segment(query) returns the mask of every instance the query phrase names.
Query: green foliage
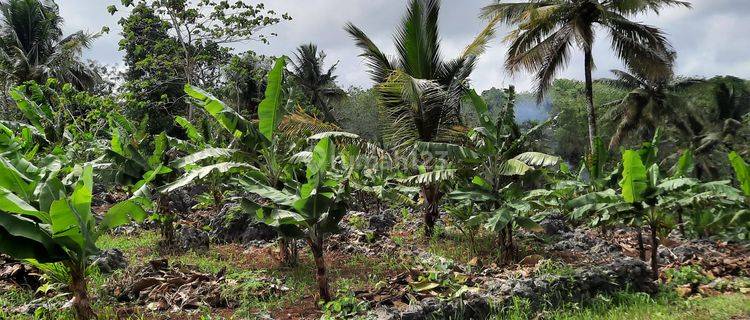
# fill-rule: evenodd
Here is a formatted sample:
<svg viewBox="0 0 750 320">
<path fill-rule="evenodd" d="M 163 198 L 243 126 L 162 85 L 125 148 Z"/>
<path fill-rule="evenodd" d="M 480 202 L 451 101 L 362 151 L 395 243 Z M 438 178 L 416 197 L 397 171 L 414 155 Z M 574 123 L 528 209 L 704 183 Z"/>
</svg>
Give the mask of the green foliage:
<svg viewBox="0 0 750 320">
<path fill-rule="evenodd" d="M 623 153 L 622 160 L 623 169 L 622 174 L 622 179 L 619 184 L 622 189 L 621 193 L 624 200 L 629 203 L 633 203 L 642 201 L 644 193 L 648 187 L 647 175 L 646 168 L 641 159 L 641 157 L 637 151 L 627 150 Z"/>
<path fill-rule="evenodd" d="M 380 120 L 377 107 L 377 94 L 374 88 L 366 89 L 361 89 L 356 87 L 352 87 L 347 90 L 345 98 L 337 103 L 334 103 L 335 109 L 335 117 L 343 129 L 356 134 L 369 141 L 378 143 L 382 141 L 380 130 Z"/>
<path fill-rule="evenodd" d="M 570 163 L 577 164 L 588 152 L 586 121 L 587 121 L 586 106 L 584 91 L 584 82 L 566 79 L 559 79 L 554 81 L 549 93 L 552 106 L 550 113 L 558 115 L 558 120 L 554 130 L 551 135 L 555 143 L 554 154 L 558 155 Z M 621 99 L 626 95 L 626 91 L 600 82 L 593 83 L 594 101 L 598 114 L 606 114 L 607 109 L 603 106 L 609 102 Z M 609 137 L 615 131 L 605 123 L 601 128 L 600 136 Z"/>
<path fill-rule="evenodd" d="M 298 46 L 291 64 L 292 70 L 290 74 L 294 84 L 302 92 L 307 103 L 316 109 L 315 111 L 322 113 L 323 119 L 330 123 L 337 124 L 339 123 L 334 114 L 332 106 L 332 102 L 336 102 L 343 99 L 346 93 L 337 86 L 336 81 L 337 76 L 333 74 L 338 64 L 337 62 L 324 71 L 324 66 L 326 55 L 323 51 L 319 51 L 316 45 L 311 43 Z"/>
<path fill-rule="evenodd" d="M 329 320 L 355 317 L 355 316 L 364 312 L 369 308 L 367 302 L 360 300 L 351 294 L 347 294 L 340 297 L 324 304 L 323 303 L 322 309 L 324 314 L 321 319 Z"/>
<path fill-rule="evenodd" d="M 668 283 L 673 286 L 690 285 L 695 285 L 708 284 L 712 280 L 708 276 L 704 275 L 703 271 L 700 265 L 687 265 L 679 267 L 678 269 L 668 269 L 664 272 Z"/>
</svg>

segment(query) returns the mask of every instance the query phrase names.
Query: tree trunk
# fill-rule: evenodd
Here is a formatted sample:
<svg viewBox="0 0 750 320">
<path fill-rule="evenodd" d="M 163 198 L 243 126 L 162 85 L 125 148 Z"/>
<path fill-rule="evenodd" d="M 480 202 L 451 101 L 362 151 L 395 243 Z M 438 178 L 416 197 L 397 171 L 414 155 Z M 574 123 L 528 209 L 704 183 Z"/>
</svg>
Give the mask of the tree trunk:
<svg viewBox="0 0 750 320">
<path fill-rule="evenodd" d="M 593 82 L 592 78 L 593 58 L 591 48 L 585 48 L 585 84 L 586 96 L 588 111 L 588 130 L 590 147 L 591 152 L 593 152 L 595 145 L 595 137 L 597 136 L 596 111 L 593 99 Z"/>
<path fill-rule="evenodd" d="M 651 250 L 651 260 L 652 276 L 653 280 L 657 280 L 659 275 L 658 258 L 658 248 L 659 244 L 657 236 L 657 227 L 652 224 L 651 227 L 651 243 L 652 241 Z"/>
<path fill-rule="evenodd" d="M 321 238 L 314 239 L 308 238 L 307 240 L 313 254 L 315 262 L 316 268 L 316 278 L 318 285 L 320 297 L 323 301 L 328 302 L 331 300 L 331 296 L 328 281 L 326 270 L 325 259 L 324 261 L 323 242 Z"/>
<path fill-rule="evenodd" d="M 81 320 L 98 319 L 92 308 L 88 294 L 87 287 L 87 280 L 85 274 L 85 268 L 75 265 L 68 265 L 71 278 L 70 289 L 73 295 L 72 306 L 74 311 L 75 319 Z"/>
<path fill-rule="evenodd" d="M 680 234 L 683 238 L 686 237 L 684 227 L 683 215 L 682 211 L 683 210 L 678 208 L 677 211 L 678 228 L 680 233 Z"/>
<path fill-rule="evenodd" d="M 646 262 L 645 247 L 644 249 L 643 232 L 642 227 L 638 227 L 637 242 L 638 243 L 639 257 L 642 261 Z"/>
<path fill-rule="evenodd" d="M 439 201 L 441 196 L 438 185 L 422 185 L 422 191 L 425 202 L 424 225 L 424 232 L 426 237 L 431 237 L 434 231 L 434 227 L 436 223 L 439 218 Z"/>
</svg>

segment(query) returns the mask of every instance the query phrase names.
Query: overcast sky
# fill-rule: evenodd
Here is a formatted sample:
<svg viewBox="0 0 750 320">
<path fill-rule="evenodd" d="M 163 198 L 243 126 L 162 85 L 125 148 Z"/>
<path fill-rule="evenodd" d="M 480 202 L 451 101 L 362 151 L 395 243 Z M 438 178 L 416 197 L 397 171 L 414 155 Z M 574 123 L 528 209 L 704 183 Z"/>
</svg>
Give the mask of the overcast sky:
<svg viewBox="0 0 750 320">
<path fill-rule="evenodd" d="M 406 0 L 264 0 L 267 8 L 289 13 L 295 20 L 284 22 L 265 31 L 280 34 L 267 45 L 255 42 L 239 43 L 238 50 L 250 50 L 269 55 L 292 54 L 297 46 L 303 43 L 314 42 L 328 54 L 328 63 L 339 61 L 338 73 L 340 84 L 346 88 L 350 85 L 371 86 L 358 50 L 343 29 L 345 22 L 351 21 L 365 31 L 384 51 L 393 52 L 391 36 L 405 10 Z M 632 18 L 662 28 L 678 52 L 677 72 L 682 75 L 693 76 L 734 75 L 750 79 L 750 0 L 693 0 L 693 9 L 671 8 L 663 11 L 659 16 L 649 15 Z M 105 10 L 109 4 L 119 4 L 119 0 L 58 0 L 67 32 L 84 29 L 94 32 L 106 25 L 112 28 L 110 34 L 97 40 L 86 54 L 87 58 L 95 59 L 107 64 L 121 64 L 122 53 L 117 50 L 121 30 L 116 23 L 123 11 L 111 17 Z M 477 16 L 481 8 L 492 0 L 443 0 L 440 21 L 443 55 L 448 58 L 455 57 L 485 25 Z M 514 84 L 522 90 L 531 89 L 530 77 L 524 73 L 512 77 L 503 71 L 502 64 L 507 46 L 496 38 L 489 50 L 481 59 L 471 78 L 475 87 L 482 90 Z M 609 39 L 601 36 L 595 47 L 596 77 L 608 76 L 608 70 L 622 66 L 609 50 Z M 561 73 L 561 77 L 583 79 L 583 56 L 578 53 L 573 55 L 568 67 Z M 499 34 L 504 35 L 508 29 L 504 27 Z"/>
</svg>

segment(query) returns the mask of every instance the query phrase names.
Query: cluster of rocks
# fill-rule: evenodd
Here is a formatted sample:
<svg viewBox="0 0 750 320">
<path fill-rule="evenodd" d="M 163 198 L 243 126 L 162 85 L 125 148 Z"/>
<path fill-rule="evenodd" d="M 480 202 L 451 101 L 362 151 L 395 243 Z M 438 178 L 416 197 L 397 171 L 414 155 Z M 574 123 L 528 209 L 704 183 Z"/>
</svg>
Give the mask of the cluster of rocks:
<svg viewBox="0 0 750 320">
<path fill-rule="evenodd" d="M 390 251 L 396 248 L 396 245 L 388 236 L 390 232 L 396 223 L 396 216 L 390 211 L 381 211 L 379 212 L 350 212 L 347 216 L 346 221 L 339 224 L 340 232 L 332 235 L 328 242 L 328 250 L 338 250 L 348 253 L 357 253 L 372 254 Z"/>
<path fill-rule="evenodd" d="M 514 298 L 524 299 L 532 309 L 544 306 L 555 305 L 570 301 L 581 301 L 601 293 L 609 293 L 626 289 L 650 293 L 656 292 L 656 285 L 650 281 L 650 270 L 644 262 L 630 258 L 624 258 L 608 264 L 586 269 L 578 269 L 570 275 L 545 274 L 533 277 L 517 279 L 501 279 L 488 283 L 485 289 L 478 293 L 467 293 L 462 299 L 446 301 L 434 298 L 429 298 L 410 305 L 404 310 L 398 310 L 393 307 L 382 306 L 372 311 L 370 315 L 374 318 L 383 320 L 438 319 L 442 318 L 487 319 L 494 312 L 505 310 L 512 307 L 515 302 Z"/>
<path fill-rule="evenodd" d="M 618 258 L 623 257 L 622 248 L 617 245 L 590 234 L 585 229 L 577 229 L 571 232 L 563 232 L 561 235 L 561 240 L 547 246 L 547 251 L 563 251 L 584 253 L 587 258 L 591 260 L 609 260 L 613 258 Z"/>
</svg>

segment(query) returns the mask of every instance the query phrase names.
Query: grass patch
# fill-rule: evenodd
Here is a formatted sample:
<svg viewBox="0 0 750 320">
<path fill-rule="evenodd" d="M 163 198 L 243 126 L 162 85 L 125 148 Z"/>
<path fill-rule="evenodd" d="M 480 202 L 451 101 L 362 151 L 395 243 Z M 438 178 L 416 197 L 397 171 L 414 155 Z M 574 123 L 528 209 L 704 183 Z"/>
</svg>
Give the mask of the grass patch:
<svg viewBox="0 0 750 320">
<path fill-rule="evenodd" d="M 586 320 L 590 319 L 615 320 L 682 320 L 686 319 L 707 320 L 719 320 L 744 319 L 750 316 L 750 296 L 738 294 L 724 295 L 693 299 L 684 299 L 679 297 L 673 292 L 663 293 L 654 298 L 644 293 L 634 293 L 622 292 L 611 296 L 599 296 L 582 304 L 573 303 L 553 310 L 542 311 L 541 314 L 531 311 L 528 305 L 522 301 L 516 301 L 512 307 L 495 315 L 494 319 L 520 319 L 537 318 L 555 320 Z"/>
<path fill-rule="evenodd" d="M 97 245 L 101 250 L 112 249 L 118 249 L 122 251 L 129 260 L 130 264 L 136 263 L 148 258 L 155 258 L 156 256 L 154 250 L 157 246 L 160 236 L 158 232 L 153 230 L 145 230 L 133 235 L 121 235 L 103 234 L 97 241 Z"/>
</svg>

